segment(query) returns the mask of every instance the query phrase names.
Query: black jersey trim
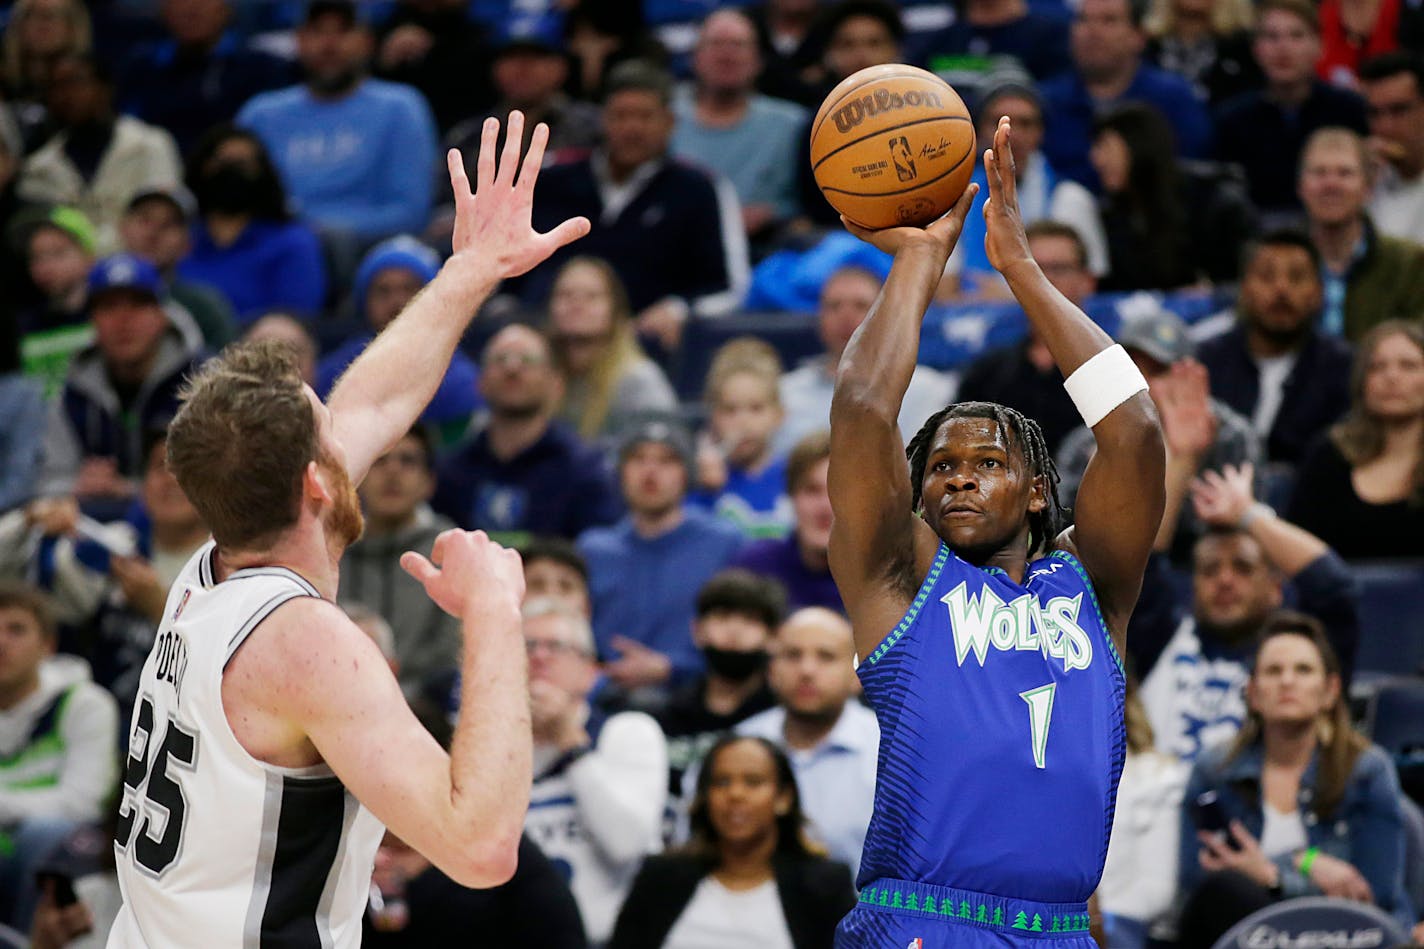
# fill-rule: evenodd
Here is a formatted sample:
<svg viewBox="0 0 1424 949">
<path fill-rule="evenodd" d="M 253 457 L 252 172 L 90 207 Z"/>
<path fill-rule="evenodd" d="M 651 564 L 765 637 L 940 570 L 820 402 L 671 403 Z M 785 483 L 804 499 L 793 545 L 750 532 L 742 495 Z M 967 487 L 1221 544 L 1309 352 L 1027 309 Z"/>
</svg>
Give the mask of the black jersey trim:
<svg viewBox="0 0 1424 949">
<path fill-rule="evenodd" d="M 244 937 L 244 949 L 321 949 L 330 938 L 331 887 L 338 872 L 355 811 L 348 803 L 349 795 L 339 779 L 331 776 L 314 778 L 269 775 L 264 804 L 263 835 Z"/>
</svg>

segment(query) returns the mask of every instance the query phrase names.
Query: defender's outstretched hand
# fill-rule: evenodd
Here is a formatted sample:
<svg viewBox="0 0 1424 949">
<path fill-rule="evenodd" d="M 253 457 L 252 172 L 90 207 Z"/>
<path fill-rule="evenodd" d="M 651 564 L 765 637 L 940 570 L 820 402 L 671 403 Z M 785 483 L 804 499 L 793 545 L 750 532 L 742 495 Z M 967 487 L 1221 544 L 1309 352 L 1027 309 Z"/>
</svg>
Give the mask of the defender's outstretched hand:
<svg viewBox="0 0 1424 949">
<path fill-rule="evenodd" d="M 473 193 L 460 152 L 452 148 L 447 156 L 456 212 L 452 242 L 453 260 L 475 259 L 484 267 L 493 262 L 499 279 L 518 276 L 532 269 L 563 246 L 589 233 L 591 223 L 582 216 L 566 220 L 549 232 L 541 235 L 532 228 L 531 217 L 534 190 L 550 132 L 544 123 L 537 125 L 521 165 L 520 154 L 525 118 L 519 110 L 509 113 L 503 153 L 496 162 L 499 121 L 493 117 L 484 121 Z"/>
<path fill-rule="evenodd" d="M 898 253 L 901 248 L 911 243 L 926 243 L 940 251 L 946 261 L 955 246 L 962 231 L 964 222 L 978 189 L 977 184 L 970 184 L 953 207 L 942 217 L 923 228 L 906 226 L 874 230 L 865 228 L 850 221 L 842 214 L 841 221 L 848 231 L 860 239 L 891 255 Z"/>
<path fill-rule="evenodd" d="M 1011 124 L 1008 116 L 1002 116 L 995 131 L 992 147 L 986 150 L 983 157 L 989 194 L 983 208 L 986 224 L 985 244 L 988 258 L 992 266 L 1001 273 L 1017 264 L 1032 260 L 1017 200 L 1016 164 L 1011 142 Z"/>
</svg>

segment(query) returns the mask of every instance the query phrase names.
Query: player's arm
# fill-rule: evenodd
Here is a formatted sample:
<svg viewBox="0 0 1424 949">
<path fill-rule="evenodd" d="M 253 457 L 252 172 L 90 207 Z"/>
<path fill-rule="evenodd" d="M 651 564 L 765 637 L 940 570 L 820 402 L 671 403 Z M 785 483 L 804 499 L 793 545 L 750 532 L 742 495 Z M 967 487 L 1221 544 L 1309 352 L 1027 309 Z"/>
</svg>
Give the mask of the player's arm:
<svg viewBox="0 0 1424 949">
<path fill-rule="evenodd" d="M 1130 363 L 1113 365 L 1112 356 L 1126 358 L 1119 349 L 1088 366 L 1079 381 L 1087 387 L 1087 396 L 1108 397 L 1115 405 L 1091 425 L 1097 450 L 1086 470 L 1077 495 L 1075 526 L 1064 533 L 1059 545 L 1074 551 L 1094 581 L 1095 590 L 1120 649 L 1124 646 L 1126 628 L 1161 519 L 1165 492 L 1165 451 L 1156 413 L 1142 380 L 1140 390 L 1119 401 L 1114 391 L 1129 392 L 1135 383 L 1122 382 L 1125 374 L 1142 379 Z M 990 196 L 985 205 L 986 245 L 990 261 L 1003 276 L 1066 379 L 1114 345 L 1110 337 L 1052 286 L 1030 254 L 1018 208 L 1009 122 L 1002 118 L 985 160 Z M 1074 394 L 1080 411 L 1085 411 L 1083 396 Z"/>
<path fill-rule="evenodd" d="M 235 675 L 249 702 L 261 695 L 260 713 L 282 722 L 297 743 L 305 736 L 348 789 L 386 826 L 463 886 L 488 887 L 504 883 L 513 873 L 531 786 L 532 746 L 525 653 L 520 614 L 523 580 L 519 557 L 478 534 L 450 530 L 438 537 L 430 561 L 409 553 L 402 560 L 444 609 L 461 616 L 465 645 L 461 668 L 461 712 L 448 755 L 412 714 L 380 650 L 333 603 L 313 598 L 298 598 L 278 609 L 236 655 L 225 674 L 224 695 Z"/>
<path fill-rule="evenodd" d="M 939 539 L 911 509 L 912 491 L 897 419 L 915 367 L 922 320 L 978 188 L 971 185 L 948 215 L 926 228 L 902 227 L 870 232 L 846 221 L 847 228 L 858 237 L 895 256 L 891 271 L 871 311 L 851 338 L 838 365 L 830 415 L 831 438 L 828 483 L 834 518 L 829 549 L 831 569 L 851 614 L 858 654 L 867 655 L 905 611 L 904 577 L 913 574 L 915 583 L 927 573 Z"/>
<path fill-rule="evenodd" d="M 451 149 L 447 157 L 455 201 L 454 252 L 437 275 L 342 375 L 327 402 L 334 416 L 335 437 L 344 449 L 347 471 L 358 484 L 374 461 L 411 427 L 434 395 L 469 322 L 502 279 L 522 275 L 549 257 L 556 249 L 588 233 L 590 223 L 582 216 L 565 221 L 546 234 L 539 234 L 530 225 L 533 194 L 548 137 L 546 125 L 537 126 L 521 167 L 519 152 L 525 118 L 517 111 L 510 113 L 504 150 L 496 168 L 497 119 L 484 121 L 474 194 L 458 150 Z"/>
</svg>

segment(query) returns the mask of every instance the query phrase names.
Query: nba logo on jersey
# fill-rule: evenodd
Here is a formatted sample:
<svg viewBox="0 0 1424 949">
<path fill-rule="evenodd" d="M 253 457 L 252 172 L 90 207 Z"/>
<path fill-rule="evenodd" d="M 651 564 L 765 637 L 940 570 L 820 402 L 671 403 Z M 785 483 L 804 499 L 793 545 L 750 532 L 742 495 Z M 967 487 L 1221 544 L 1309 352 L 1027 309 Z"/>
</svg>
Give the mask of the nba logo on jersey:
<svg viewBox="0 0 1424 949">
<path fill-rule="evenodd" d="M 185 589 L 184 593 L 175 609 L 173 616 L 173 620 L 177 620 L 183 611 L 189 600 L 191 593 L 191 589 Z"/>
<path fill-rule="evenodd" d="M 923 939 L 918 937 L 911 940 L 905 949 L 923 949 Z"/>
</svg>

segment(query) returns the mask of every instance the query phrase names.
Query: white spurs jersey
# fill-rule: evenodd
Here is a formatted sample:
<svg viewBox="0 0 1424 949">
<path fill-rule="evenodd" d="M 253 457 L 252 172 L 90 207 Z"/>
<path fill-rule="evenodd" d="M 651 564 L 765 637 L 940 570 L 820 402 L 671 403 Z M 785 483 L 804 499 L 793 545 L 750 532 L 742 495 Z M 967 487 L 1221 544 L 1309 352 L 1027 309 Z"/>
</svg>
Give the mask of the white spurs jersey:
<svg viewBox="0 0 1424 949">
<path fill-rule="evenodd" d="M 143 668 L 130 733 L 122 803 L 115 844 L 118 875 L 125 902 L 109 935 L 108 949 L 162 949 L 197 946 L 219 949 L 259 949 L 269 946 L 339 949 L 359 946 L 374 857 L 384 829 L 325 766 L 285 770 L 252 758 L 233 734 L 223 708 L 221 690 L 224 667 L 248 635 L 283 602 L 319 593 L 296 573 L 279 567 L 244 569 L 215 584 L 211 542 L 194 555 L 172 586 L 152 651 Z"/>
</svg>

